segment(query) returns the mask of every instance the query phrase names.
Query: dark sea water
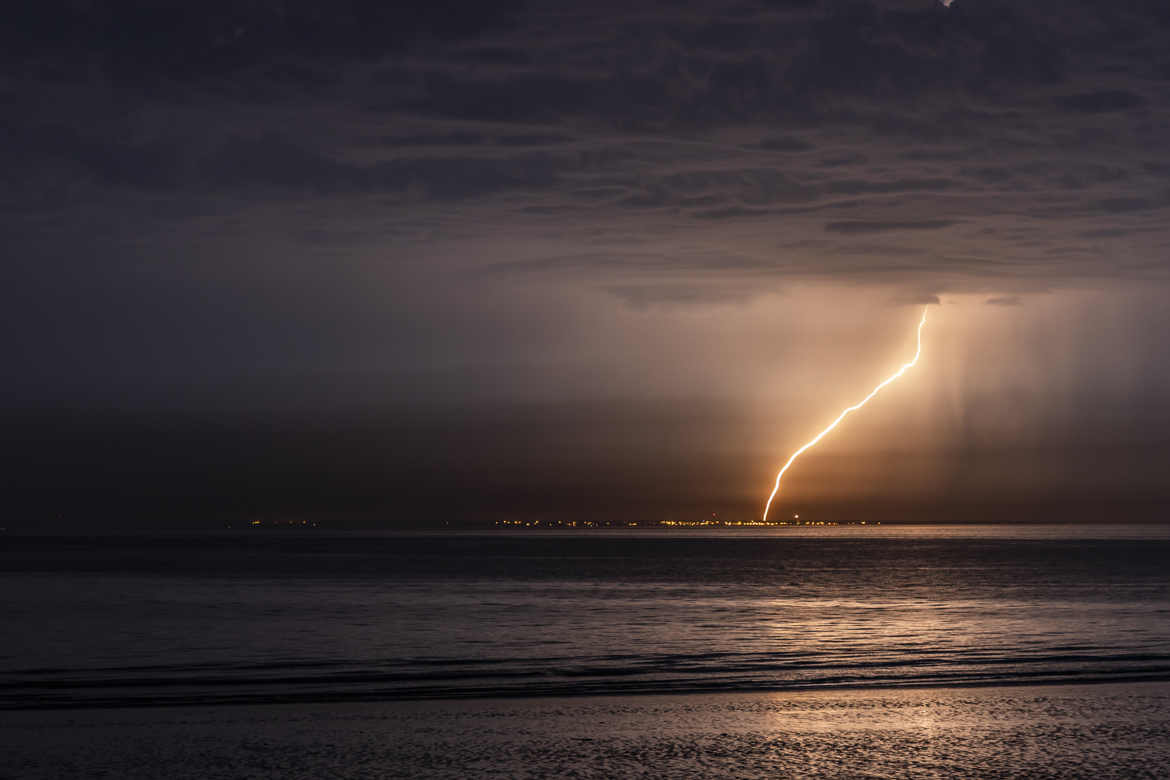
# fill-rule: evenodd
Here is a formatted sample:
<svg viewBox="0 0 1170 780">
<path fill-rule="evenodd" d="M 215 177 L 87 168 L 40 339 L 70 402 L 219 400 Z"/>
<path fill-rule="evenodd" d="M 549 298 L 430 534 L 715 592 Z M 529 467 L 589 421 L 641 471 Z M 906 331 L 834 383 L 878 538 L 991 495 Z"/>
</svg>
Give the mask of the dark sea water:
<svg viewBox="0 0 1170 780">
<path fill-rule="evenodd" d="M 0 709 L 383 701 L 555 695 L 700 693 L 1170 680 L 1170 531 L 1160 527 L 956 526 L 689 532 L 385 535 L 260 531 L 189 536 L 0 537 L 0 607 L 6 639 L 0 645 Z"/>
</svg>

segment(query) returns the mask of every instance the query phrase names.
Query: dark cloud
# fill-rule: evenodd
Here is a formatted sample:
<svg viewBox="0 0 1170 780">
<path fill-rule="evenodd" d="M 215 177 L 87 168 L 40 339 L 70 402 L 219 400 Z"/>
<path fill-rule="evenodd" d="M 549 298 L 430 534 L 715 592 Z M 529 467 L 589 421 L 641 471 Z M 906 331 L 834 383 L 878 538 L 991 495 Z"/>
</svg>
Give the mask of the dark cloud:
<svg viewBox="0 0 1170 780">
<path fill-rule="evenodd" d="M 896 231 L 937 230 L 947 228 L 957 223 L 953 220 L 935 220 L 872 221 L 853 220 L 829 222 L 824 225 L 825 231 L 845 234 L 856 235 Z"/>
<path fill-rule="evenodd" d="M 829 183 L 824 188 L 828 193 L 853 195 L 860 194 L 878 194 L 908 192 L 939 191 L 948 189 L 956 185 L 952 180 L 941 178 L 930 179 L 898 179 L 886 181 L 842 180 Z"/>
<path fill-rule="evenodd" d="M 820 159 L 818 164 L 822 167 L 830 168 L 863 164 L 869 161 L 866 155 L 856 152 L 852 152 L 837 155 L 827 156 Z"/>
<path fill-rule="evenodd" d="M 754 209 L 750 208 L 733 206 L 725 208 L 708 210 L 695 212 L 694 216 L 701 219 L 711 219 L 715 220 L 758 217 L 766 217 L 773 213 L 765 209 Z"/>
<path fill-rule="evenodd" d="M 757 205 L 777 203 L 806 202 L 815 198 L 816 194 L 813 189 L 778 170 L 767 168 L 748 168 L 744 169 L 721 170 L 699 169 L 669 174 L 658 180 L 670 193 L 689 193 L 717 191 L 733 194 L 747 204 Z"/>
<path fill-rule="evenodd" d="M 593 79 L 568 75 L 537 73 L 508 74 L 490 78 L 468 78 L 442 71 L 433 71 L 423 75 L 423 96 L 407 100 L 402 107 L 422 113 L 456 119 L 504 122 L 552 121 L 565 114 L 577 114 L 590 110 L 599 98 L 597 93 L 601 86 Z"/>
<path fill-rule="evenodd" d="M 1012 295 L 1014 296 L 999 296 L 986 299 L 985 304 L 995 306 L 1020 306 L 1022 303 L 1021 297 Z"/>
<path fill-rule="evenodd" d="M 1019 171 L 1011 168 L 1000 166 L 981 166 L 979 167 L 964 167 L 960 169 L 960 175 L 982 182 L 1000 184 L 1010 181 L 1018 175 Z"/>
<path fill-rule="evenodd" d="M 1117 214 L 1150 210 L 1165 205 L 1149 198 L 1134 196 L 1123 196 L 1101 199 L 1090 204 L 1092 209 L 1106 213 Z"/>
<path fill-rule="evenodd" d="M 285 58 L 307 59 L 318 58 L 342 59 L 369 58 L 400 50 L 424 39 L 460 40 L 515 23 L 521 6 L 519 2 L 482 3 L 448 0 L 384 4 L 370 0 L 354 0 L 327 8 L 308 0 L 279 0 L 262 3 L 241 3 L 219 0 L 194 4 L 165 0 L 155 3 L 101 1 L 84 3 L 51 0 L 34 3 L 20 2 L 7 14 L 0 43 L 8 58 L 33 57 L 84 67 L 94 63 L 117 77 L 138 82 L 162 77 L 183 79 L 216 77 Z"/>
<path fill-rule="evenodd" d="M 930 305 L 940 305 L 940 300 L 938 295 L 930 293 L 908 293 L 895 297 L 892 302 L 898 305 L 913 305 L 917 306 Z"/>
<path fill-rule="evenodd" d="M 547 188 L 571 162 L 535 152 L 519 152 L 501 156 L 432 156 L 402 157 L 363 164 L 344 161 L 273 130 L 262 135 L 230 137 L 215 145 L 205 138 L 200 144 L 184 143 L 179 137 L 160 138 L 138 143 L 83 135 L 71 127 L 50 126 L 38 128 L 22 140 L 25 151 L 36 155 L 23 164 L 33 168 L 49 160 L 75 167 L 95 181 L 108 186 L 174 192 L 263 190 L 312 195 L 415 191 L 420 195 L 442 200 L 461 199 L 509 189 Z M 451 135 L 437 137 L 453 142 Z"/>
<path fill-rule="evenodd" d="M 186 84 L 196 75 L 204 91 L 155 92 L 104 83 L 92 93 L 35 74 L 5 81 L 4 162 L 14 184 L 2 197 L 14 231 L 34 242 L 36 214 L 68 207 L 73 225 L 94 225 L 126 242 L 150 242 L 168 230 L 230 241 L 255 229 L 253 211 L 275 201 L 312 216 L 289 232 L 317 251 L 400 253 L 420 242 L 468 241 L 449 251 L 463 262 L 558 274 L 624 289 L 631 271 L 655 276 L 638 282 L 669 286 L 695 268 L 843 280 L 945 276 L 938 289 L 996 275 L 1014 283 L 1037 276 L 1117 276 L 1125 267 L 1097 261 L 1058 236 L 1159 241 L 1158 210 L 1168 204 L 1163 167 L 1148 150 L 1158 148 L 1163 100 L 1127 75 L 1167 36 L 1158 7 L 1129 3 L 1114 15 L 1087 3 L 1057 19 L 1054 4 L 963 3 L 949 9 L 895 2 L 745 4 L 733 10 L 701 3 L 685 13 L 670 6 L 583 16 L 554 2 L 532 17 L 510 5 L 480 11 L 454 3 L 380 10 L 360 3 L 329 13 L 301 4 L 278 4 L 276 15 L 254 6 L 150 11 L 93 4 L 32 10 L 12 22 L 39 46 L 11 47 L 9 60 L 51 57 L 67 44 L 77 51 L 60 62 L 119 63 Z M 901 232 L 926 245 L 943 230 L 950 247 L 887 247 L 874 237 Z M 203 56 L 204 49 L 242 24 L 245 30 L 224 45 L 237 53 Z M 510 242 L 543 249 L 506 262 Z M 1128 49 L 1110 45 L 1113 24 L 1124 26 Z M 243 98 L 253 93 L 280 96 L 262 104 Z M 113 220 L 103 210 L 132 202 Z M 696 247 L 682 258 L 673 243 Z"/>
<path fill-rule="evenodd" d="M 1103 90 L 1062 96 L 1055 99 L 1058 106 L 1070 111 L 1092 114 L 1129 110 L 1146 105 L 1146 100 L 1141 96 L 1132 92 L 1123 90 Z"/>
<path fill-rule="evenodd" d="M 1092 239 L 1097 238 L 1115 238 L 1127 235 L 1128 231 L 1118 228 L 1105 228 L 1083 231 L 1077 234 L 1079 237 Z"/>
<path fill-rule="evenodd" d="M 415 187 L 430 197 L 441 199 L 464 199 L 512 189 L 532 190 L 551 187 L 558 182 L 566 163 L 545 155 L 529 153 L 500 158 L 432 158 L 397 160 L 381 163 L 361 170 L 363 183 L 381 189 L 399 191 Z"/>
<path fill-rule="evenodd" d="M 779 137 L 772 137 L 763 139 L 759 144 L 760 148 L 769 150 L 793 152 L 806 151 L 815 148 L 814 145 L 801 138 L 790 136 L 783 136 Z"/>
<path fill-rule="evenodd" d="M 929 161 L 942 162 L 961 161 L 969 158 L 974 155 L 974 150 L 968 148 L 960 149 L 944 149 L 917 148 L 900 152 L 899 156 L 903 159 L 918 161 Z"/>
<path fill-rule="evenodd" d="M 806 9 L 815 7 L 819 4 L 820 0 L 763 0 L 763 4 L 771 8 L 788 9 Z"/>
<path fill-rule="evenodd" d="M 401 146 L 405 147 L 428 146 L 471 146 L 485 143 L 486 137 L 482 132 L 454 131 L 429 134 L 423 133 L 383 137 L 379 142 L 392 147 Z"/>
<path fill-rule="evenodd" d="M 698 284 L 643 284 L 639 285 L 614 285 L 606 287 L 606 291 L 635 309 L 645 309 L 654 306 L 684 305 L 688 306 L 696 304 L 714 305 L 727 304 L 741 304 L 753 297 L 751 290 L 746 288 L 740 289 Z"/>
<path fill-rule="evenodd" d="M 457 52 L 456 56 L 462 59 L 488 65 L 521 67 L 533 64 L 533 57 L 529 52 L 521 48 L 502 46 L 478 46 Z"/>
<path fill-rule="evenodd" d="M 505 135 L 497 139 L 496 143 L 503 146 L 516 146 L 521 147 L 558 145 L 572 142 L 573 138 L 567 135 L 552 133 L 530 133 L 524 134 Z"/>
<path fill-rule="evenodd" d="M 229 139 L 199 169 L 203 177 L 217 187 L 232 188 L 257 186 L 283 188 L 310 192 L 329 193 L 364 187 L 366 172 L 356 166 L 345 164 L 298 144 L 281 134 L 270 133 L 259 137 L 240 137 Z"/>
<path fill-rule="evenodd" d="M 975 3 L 947 10 L 929 3 L 918 9 L 895 9 L 868 2 L 849 2 L 833 5 L 830 13 L 813 24 L 807 51 L 796 59 L 788 76 L 789 83 L 798 84 L 803 98 L 816 102 L 833 93 L 900 96 L 948 87 L 980 91 L 1006 84 L 1059 82 L 1066 68 L 1061 48 L 1043 28 L 1012 5 L 997 3 Z"/>
</svg>

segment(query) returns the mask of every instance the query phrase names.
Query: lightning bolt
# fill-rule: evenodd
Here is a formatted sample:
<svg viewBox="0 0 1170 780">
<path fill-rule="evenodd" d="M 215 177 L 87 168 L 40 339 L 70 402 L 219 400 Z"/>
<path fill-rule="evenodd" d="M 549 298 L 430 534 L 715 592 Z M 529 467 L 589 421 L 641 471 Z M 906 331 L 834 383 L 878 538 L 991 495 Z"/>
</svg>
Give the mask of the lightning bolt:
<svg viewBox="0 0 1170 780">
<path fill-rule="evenodd" d="M 763 516 L 763 521 L 767 521 L 768 513 L 771 505 L 779 490 L 781 481 L 784 475 L 801 454 L 815 445 L 825 436 L 837 427 L 840 422 L 849 414 L 863 407 L 885 387 L 899 378 L 917 363 L 921 354 L 922 344 L 922 331 L 927 319 L 927 307 L 924 307 L 921 318 L 917 327 L 917 347 L 913 358 L 904 364 L 894 373 L 879 384 L 863 399 L 859 402 L 846 408 L 833 422 L 792 454 L 777 475 L 773 489 L 767 501 Z"/>
</svg>

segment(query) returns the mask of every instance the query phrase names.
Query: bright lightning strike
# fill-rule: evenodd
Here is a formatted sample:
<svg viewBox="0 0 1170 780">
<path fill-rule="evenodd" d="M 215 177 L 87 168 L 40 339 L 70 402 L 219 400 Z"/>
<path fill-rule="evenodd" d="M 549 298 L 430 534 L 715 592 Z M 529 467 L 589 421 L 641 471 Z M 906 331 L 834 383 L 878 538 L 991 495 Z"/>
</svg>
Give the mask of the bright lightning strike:
<svg viewBox="0 0 1170 780">
<path fill-rule="evenodd" d="M 763 516 L 763 521 L 767 521 L 768 513 L 772 503 L 779 490 L 781 481 L 785 473 L 801 454 L 815 445 L 825 436 L 837 427 L 840 422 L 848 415 L 864 406 L 885 387 L 899 378 L 917 363 L 921 354 L 922 342 L 922 332 L 927 316 L 927 307 L 924 307 L 922 315 L 917 327 L 917 347 L 913 358 L 901 366 L 898 370 L 875 387 L 863 400 L 845 409 L 835 420 L 812 439 L 795 451 L 781 469 L 777 475 L 773 489 L 767 501 Z"/>
</svg>

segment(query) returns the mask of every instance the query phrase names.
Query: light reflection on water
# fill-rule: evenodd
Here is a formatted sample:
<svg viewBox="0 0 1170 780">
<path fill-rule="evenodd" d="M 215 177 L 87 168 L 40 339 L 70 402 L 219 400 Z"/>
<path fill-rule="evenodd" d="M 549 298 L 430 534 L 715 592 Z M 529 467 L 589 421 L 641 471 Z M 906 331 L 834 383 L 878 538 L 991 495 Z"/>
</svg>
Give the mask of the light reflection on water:
<svg viewBox="0 0 1170 780">
<path fill-rule="evenodd" d="M 767 689 L 779 687 L 988 683 L 1170 677 L 1170 534 L 1157 526 L 898 527 L 886 526 L 737 531 L 406 535 L 211 535 L 198 537 L 108 538 L 99 543 L 17 539 L 0 554 L 0 609 L 8 618 L 10 641 L 0 649 L 0 704 L 120 702 L 140 703 L 170 696 L 193 702 L 230 696 L 247 701 L 321 697 L 342 699 Z"/>
</svg>

